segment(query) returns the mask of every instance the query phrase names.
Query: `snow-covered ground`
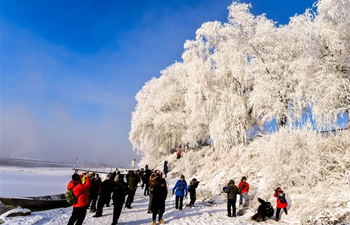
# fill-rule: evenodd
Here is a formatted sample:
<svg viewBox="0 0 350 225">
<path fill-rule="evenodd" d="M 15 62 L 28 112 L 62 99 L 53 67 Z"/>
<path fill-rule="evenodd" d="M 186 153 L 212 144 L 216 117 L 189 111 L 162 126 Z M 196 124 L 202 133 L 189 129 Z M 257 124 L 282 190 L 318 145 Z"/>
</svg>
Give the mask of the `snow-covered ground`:
<svg viewBox="0 0 350 225">
<path fill-rule="evenodd" d="M 66 186 L 70 179 L 73 172 L 71 168 L 60 168 L 48 167 L 42 168 L 0 167 L 0 196 L 27 196 L 46 195 L 66 192 Z M 243 216 L 232 218 L 226 217 L 226 194 L 213 196 L 214 204 L 209 203 L 208 198 L 202 199 L 198 198 L 194 208 L 185 207 L 182 211 L 174 209 L 174 201 L 175 197 L 171 195 L 171 190 L 178 177 L 171 178 L 171 173 L 168 179 L 167 178 L 169 193 L 166 203 L 166 210 L 163 218 L 167 224 L 180 225 L 205 224 L 217 225 L 232 224 L 248 225 L 251 224 L 260 224 L 250 219 L 256 209 L 250 207 Z M 13 217 L 6 217 L 11 211 L 4 213 L 0 216 L 0 220 L 6 221 L 2 224 L 15 225 L 42 225 L 46 224 L 55 225 L 67 224 L 72 211 L 72 207 L 35 212 L 32 212 L 31 216 Z M 136 194 L 132 209 L 123 208 L 121 216 L 119 220 L 119 224 L 129 224 L 133 225 L 152 224 L 151 214 L 147 214 L 148 201 L 148 197 L 143 196 L 143 190 L 139 187 Z M 111 224 L 113 215 L 113 207 L 105 207 L 102 218 L 93 218 L 94 214 L 88 212 L 84 224 Z M 291 208 L 288 215 L 283 214 L 281 219 L 278 223 L 273 220 L 268 220 L 262 224 L 301 224 L 297 214 Z M 190 199 L 186 199 L 184 203 L 188 203 Z M 275 206 L 275 201 L 271 203 Z"/>
<path fill-rule="evenodd" d="M 1 177 L 0 196 L 13 196 L 44 195 L 61 193 L 65 192 L 67 183 L 69 182 L 72 172 L 71 168 L 34 168 L 6 167 L 0 167 Z M 197 200 L 195 208 L 186 207 L 181 211 L 174 209 L 174 201 L 175 197 L 171 195 L 171 189 L 178 178 L 172 178 L 168 180 L 169 194 L 166 203 L 166 211 L 163 217 L 167 224 L 179 225 L 206 224 L 216 225 L 231 224 L 239 224 L 243 225 L 250 224 L 259 224 L 249 218 L 255 213 L 250 209 L 242 216 L 234 218 L 227 217 L 225 195 L 216 195 L 214 204 L 210 204 L 202 199 Z M 5 220 L 3 224 L 20 225 L 32 225 L 30 224 L 42 225 L 46 224 L 55 225 L 67 224 L 72 211 L 72 207 L 35 212 L 32 212 L 31 216 L 15 217 L 6 217 L 11 211 L 6 212 L 0 216 L 0 220 Z M 133 225 L 152 224 L 151 214 L 147 214 L 148 201 L 148 197 L 143 196 L 143 190 L 139 187 L 131 210 L 124 207 L 118 224 L 129 224 Z M 113 207 L 105 207 L 102 218 L 93 218 L 93 214 L 88 212 L 84 224 L 110 224 L 112 221 L 113 211 Z M 291 211 L 288 216 L 283 215 L 282 220 L 278 223 L 287 224 L 300 224 L 295 214 Z M 275 220 L 269 220 L 264 224 L 275 224 Z M 189 202 L 188 198 L 185 203 Z"/>
</svg>

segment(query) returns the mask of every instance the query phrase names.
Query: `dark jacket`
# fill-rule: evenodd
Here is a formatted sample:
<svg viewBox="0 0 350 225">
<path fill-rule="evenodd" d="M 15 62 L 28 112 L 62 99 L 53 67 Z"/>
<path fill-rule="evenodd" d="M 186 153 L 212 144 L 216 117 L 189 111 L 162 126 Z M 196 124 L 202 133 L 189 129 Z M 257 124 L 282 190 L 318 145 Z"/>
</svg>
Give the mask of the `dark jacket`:
<svg viewBox="0 0 350 225">
<path fill-rule="evenodd" d="M 90 197 L 92 198 L 98 196 L 100 182 L 101 182 L 100 178 L 95 177 L 89 180 L 91 180 L 91 185 L 89 191 Z"/>
<path fill-rule="evenodd" d="M 128 189 L 127 184 L 122 180 L 124 179 L 120 179 L 116 182 L 114 182 L 113 187 L 113 200 L 114 204 L 119 203 L 124 203 L 125 201 L 125 197 L 127 194 Z"/>
<path fill-rule="evenodd" d="M 267 202 L 260 198 L 258 198 L 258 200 L 261 204 L 258 208 L 258 213 L 263 217 L 261 218 L 270 217 L 274 214 L 274 210 L 273 207 L 272 207 L 270 202 Z"/>
<path fill-rule="evenodd" d="M 239 190 L 237 186 L 235 185 L 233 180 L 230 180 L 229 185 L 228 183 L 228 188 L 226 189 L 227 197 L 228 199 L 232 200 L 236 200 L 238 193 L 239 195 Z"/>
<path fill-rule="evenodd" d="M 143 183 L 147 185 L 149 185 L 149 179 L 151 175 L 151 171 L 148 169 L 147 168 L 144 172 L 143 177 Z"/>
<path fill-rule="evenodd" d="M 129 189 L 131 191 L 136 191 L 138 182 L 137 179 L 137 178 L 136 174 L 132 171 L 130 174 L 128 181 Z"/>
<path fill-rule="evenodd" d="M 189 184 L 188 188 L 190 195 L 190 199 L 196 198 L 196 187 L 197 189 L 199 182 L 197 181 L 193 181 L 193 179 L 190 183 L 190 186 Z"/>
<path fill-rule="evenodd" d="M 168 172 L 168 168 L 167 161 L 164 162 L 164 166 L 163 170 L 164 174 L 167 174 Z"/>
<path fill-rule="evenodd" d="M 99 186 L 99 197 L 100 195 L 99 199 L 104 201 L 105 202 L 109 200 L 107 199 L 109 199 L 111 195 L 112 187 L 111 180 L 108 178 L 107 178 L 101 182 Z"/>
<path fill-rule="evenodd" d="M 163 186 L 161 186 L 158 182 L 153 188 L 151 191 L 152 195 L 153 193 L 153 198 L 151 208 L 152 212 L 156 212 L 158 210 L 165 210 L 165 202 L 168 193 L 166 184 Z"/>
</svg>

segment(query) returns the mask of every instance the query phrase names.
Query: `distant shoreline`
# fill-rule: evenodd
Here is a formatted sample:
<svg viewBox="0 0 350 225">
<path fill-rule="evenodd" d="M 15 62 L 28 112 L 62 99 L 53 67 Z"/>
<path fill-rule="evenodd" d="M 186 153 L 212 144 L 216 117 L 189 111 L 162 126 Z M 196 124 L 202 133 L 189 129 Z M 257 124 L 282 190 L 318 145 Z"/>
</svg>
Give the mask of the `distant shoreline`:
<svg viewBox="0 0 350 225">
<path fill-rule="evenodd" d="M 72 163 L 68 163 L 49 161 L 35 159 L 21 158 L 10 158 L 2 157 L 1 159 L 0 157 L 0 162 L 1 166 L 7 166 L 26 167 L 63 167 L 61 168 L 68 167 L 73 167 L 73 165 Z"/>
</svg>

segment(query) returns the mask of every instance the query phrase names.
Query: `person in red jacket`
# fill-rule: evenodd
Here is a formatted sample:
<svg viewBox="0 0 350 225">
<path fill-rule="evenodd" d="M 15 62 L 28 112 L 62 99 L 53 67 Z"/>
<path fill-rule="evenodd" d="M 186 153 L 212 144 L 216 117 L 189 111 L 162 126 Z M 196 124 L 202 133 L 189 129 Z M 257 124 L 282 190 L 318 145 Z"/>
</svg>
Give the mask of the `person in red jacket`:
<svg viewBox="0 0 350 225">
<path fill-rule="evenodd" d="M 239 205 L 242 205 L 243 203 L 243 199 L 245 203 L 246 206 L 248 201 L 249 184 L 245 181 L 248 179 L 244 176 L 243 176 L 240 183 L 239 183 L 238 187 L 241 191 L 239 203 Z"/>
<path fill-rule="evenodd" d="M 285 194 L 280 187 L 279 187 L 275 189 L 274 197 L 278 198 L 277 199 L 277 205 L 276 216 L 275 220 L 278 221 L 279 221 L 280 212 L 283 207 L 283 209 L 287 216 L 288 214 L 287 209 L 288 203 L 285 197 Z"/>
<path fill-rule="evenodd" d="M 86 215 L 87 209 L 89 204 L 89 200 L 88 191 L 90 187 L 90 178 L 85 173 L 80 175 L 78 174 L 73 174 L 72 176 L 72 180 L 68 183 L 67 188 L 68 190 L 72 190 L 72 191 L 74 195 L 77 199 L 77 203 L 73 205 L 73 209 L 72 214 L 69 220 L 67 225 L 82 225 Z"/>
</svg>

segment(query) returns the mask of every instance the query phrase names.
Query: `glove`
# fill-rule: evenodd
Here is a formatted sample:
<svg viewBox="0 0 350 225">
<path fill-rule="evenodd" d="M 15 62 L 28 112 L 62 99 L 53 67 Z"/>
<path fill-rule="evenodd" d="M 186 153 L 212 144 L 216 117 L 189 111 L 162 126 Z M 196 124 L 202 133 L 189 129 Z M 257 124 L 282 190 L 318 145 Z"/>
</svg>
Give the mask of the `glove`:
<svg viewBox="0 0 350 225">
<path fill-rule="evenodd" d="M 172 192 L 172 195 L 174 195 L 174 189 Z"/>
</svg>

